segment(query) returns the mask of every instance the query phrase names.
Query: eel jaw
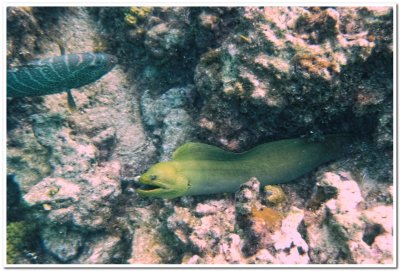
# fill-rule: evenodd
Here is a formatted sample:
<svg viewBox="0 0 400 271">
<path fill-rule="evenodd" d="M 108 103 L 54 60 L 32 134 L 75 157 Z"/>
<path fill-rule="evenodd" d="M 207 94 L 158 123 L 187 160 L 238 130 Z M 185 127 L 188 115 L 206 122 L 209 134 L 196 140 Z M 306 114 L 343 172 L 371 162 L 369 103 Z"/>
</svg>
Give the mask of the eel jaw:
<svg viewBox="0 0 400 271">
<path fill-rule="evenodd" d="M 173 190 L 168 187 L 168 186 L 160 182 L 156 181 L 147 181 L 141 178 L 139 178 L 139 183 L 143 185 L 149 187 L 143 187 L 136 190 L 139 195 L 141 196 L 154 197 L 164 197 L 165 194 L 167 194 Z"/>
<path fill-rule="evenodd" d="M 145 173 L 138 178 L 138 183 L 146 186 L 136 189 L 137 193 L 141 196 L 151 197 L 155 197 L 167 199 L 171 199 L 182 196 L 186 195 L 189 187 L 189 182 L 187 178 L 176 170 L 175 165 L 171 162 L 162 162 L 157 164 L 152 167 Z"/>
</svg>

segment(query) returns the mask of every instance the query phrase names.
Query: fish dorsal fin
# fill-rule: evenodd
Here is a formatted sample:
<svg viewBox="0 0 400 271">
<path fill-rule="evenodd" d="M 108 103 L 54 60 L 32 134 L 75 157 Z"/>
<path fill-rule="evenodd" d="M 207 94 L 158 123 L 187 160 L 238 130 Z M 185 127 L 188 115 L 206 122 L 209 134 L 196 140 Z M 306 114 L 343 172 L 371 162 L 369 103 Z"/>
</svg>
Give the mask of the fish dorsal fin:
<svg viewBox="0 0 400 271">
<path fill-rule="evenodd" d="M 173 156 L 173 160 L 186 160 L 184 161 L 191 160 L 208 160 L 212 161 L 231 160 L 238 157 L 239 154 L 226 151 L 214 146 L 201 143 L 186 143 L 174 151 Z"/>
</svg>

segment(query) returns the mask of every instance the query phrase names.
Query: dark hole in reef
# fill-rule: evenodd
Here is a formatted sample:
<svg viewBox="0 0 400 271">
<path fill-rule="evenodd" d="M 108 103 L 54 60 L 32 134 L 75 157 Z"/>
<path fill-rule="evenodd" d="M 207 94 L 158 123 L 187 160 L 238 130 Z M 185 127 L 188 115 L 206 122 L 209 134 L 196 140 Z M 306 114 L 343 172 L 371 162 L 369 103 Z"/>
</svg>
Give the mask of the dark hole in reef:
<svg viewBox="0 0 400 271">
<path fill-rule="evenodd" d="M 337 195 L 337 188 L 336 188 L 332 186 L 328 186 L 320 187 L 322 186 L 317 186 L 315 191 L 313 194 L 312 198 L 308 201 L 307 206 L 307 208 L 314 210 L 318 209 L 325 202 L 332 198 L 335 198 Z"/>
<path fill-rule="evenodd" d="M 304 249 L 301 247 L 297 247 L 297 249 L 300 255 L 304 255 L 306 253 Z"/>
<path fill-rule="evenodd" d="M 364 230 L 364 233 L 362 239 L 364 242 L 371 246 L 374 241 L 376 237 L 384 232 L 382 225 L 378 224 L 367 224 Z"/>
</svg>

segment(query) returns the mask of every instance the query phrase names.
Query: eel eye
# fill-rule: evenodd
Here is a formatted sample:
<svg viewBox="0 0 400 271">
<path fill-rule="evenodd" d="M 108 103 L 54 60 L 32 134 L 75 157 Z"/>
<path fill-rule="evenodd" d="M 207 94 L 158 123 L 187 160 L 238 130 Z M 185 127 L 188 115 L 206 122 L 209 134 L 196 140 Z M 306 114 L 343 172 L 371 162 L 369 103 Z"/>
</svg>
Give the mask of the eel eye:
<svg viewBox="0 0 400 271">
<path fill-rule="evenodd" d="M 152 181 L 156 180 L 157 178 L 157 176 L 155 175 L 151 175 L 150 178 Z"/>
</svg>

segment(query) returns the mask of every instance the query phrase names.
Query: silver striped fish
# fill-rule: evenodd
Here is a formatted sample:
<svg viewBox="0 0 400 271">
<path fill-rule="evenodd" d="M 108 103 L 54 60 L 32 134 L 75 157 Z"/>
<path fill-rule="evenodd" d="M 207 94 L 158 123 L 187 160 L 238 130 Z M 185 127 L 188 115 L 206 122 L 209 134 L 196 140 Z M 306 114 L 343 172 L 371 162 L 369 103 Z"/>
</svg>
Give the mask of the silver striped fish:
<svg viewBox="0 0 400 271">
<path fill-rule="evenodd" d="M 17 97 L 38 96 L 58 93 L 66 91 L 68 95 L 69 102 L 74 104 L 70 89 L 77 88 L 93 82 L 99 79 L 113 68 L 117 62 L 117 58 L 111 55 L 104 53 L 80 53 L 76 54 L 65 54 L 61 56 L 56 56 L 31 62 L 18 68 L 7 71 L 7 97 Z"/>
</svg>

